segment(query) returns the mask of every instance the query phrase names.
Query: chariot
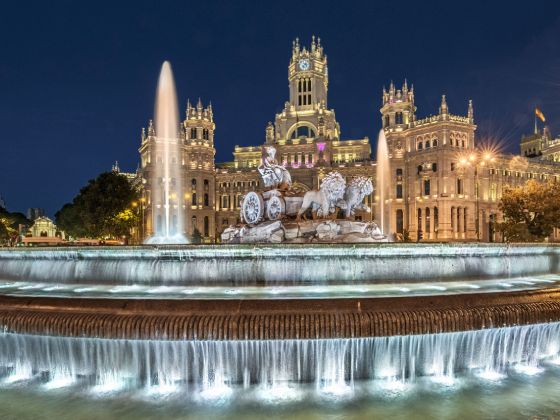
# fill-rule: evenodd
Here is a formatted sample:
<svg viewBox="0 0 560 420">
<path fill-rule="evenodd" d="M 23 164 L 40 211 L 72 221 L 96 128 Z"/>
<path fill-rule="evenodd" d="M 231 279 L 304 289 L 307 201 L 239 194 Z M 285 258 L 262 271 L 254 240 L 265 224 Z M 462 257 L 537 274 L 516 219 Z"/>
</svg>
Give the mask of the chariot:
<svg viewBox="0 0 560 420">
<path fill-rule="evenodd" d="M 246 194 L 242 202 L 241 211 L 241 220 L 249 225 L 254 225 L 266 220 L 274 221 L 279 220 L 286 216 L 296 216 L 302 205 L 303 199 L 303 193 L 289 193 L 277 189 L 261 192 L 252 191 Z"/>
</svg>

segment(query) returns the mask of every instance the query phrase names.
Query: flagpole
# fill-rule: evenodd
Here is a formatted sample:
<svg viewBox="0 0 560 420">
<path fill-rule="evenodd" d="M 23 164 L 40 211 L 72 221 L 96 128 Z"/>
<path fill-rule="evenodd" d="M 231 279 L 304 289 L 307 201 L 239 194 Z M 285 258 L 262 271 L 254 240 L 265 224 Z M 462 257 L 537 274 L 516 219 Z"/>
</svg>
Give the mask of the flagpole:
<svg viewBox="0 0 560 420">
<path fill-rule="evenodd" d="M 538 134 L 537 121 L 536 111 L 535 110 L 534 117 L 534 134 Z"/>
</svg>

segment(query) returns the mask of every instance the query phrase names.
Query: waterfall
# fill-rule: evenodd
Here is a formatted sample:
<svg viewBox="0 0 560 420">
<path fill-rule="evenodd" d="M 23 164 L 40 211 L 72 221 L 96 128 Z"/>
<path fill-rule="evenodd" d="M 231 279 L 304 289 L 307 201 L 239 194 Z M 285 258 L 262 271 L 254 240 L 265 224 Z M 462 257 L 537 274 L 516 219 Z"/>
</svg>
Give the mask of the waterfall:
<svg viewBox="0 0 560 420">
<path fill-rule="evenodd" d="M 114 340 L 24 335 L 0 333 L 0 370 L 4 384 L 38 377 L 47 388 L 77 384 L 87 387 L 120 387 L 135 389 L 148 387 L 179 388 L 194 392 L 226 391 L 231 386 L 249 387 L 255 385 L 267 388 L 311 382 L 317 391 L 351 389 L 358 381 L 378 379 L 413 382 L 419 377 L 428 377 L 438 381 L 451 381 L 456 377 L 467 372 L 477 375 L 506 375 L 511 370 L 522 372 L 538 372 L 544 361 L 558 361 L 560 348 L 560 322 L 455 333 L 351 339 L 234 341 L 172 341 Z"/>
<path fill-rule="evenodd" d="M 482 279 L 494 279 L 560 273 L 560 247 L 552 245 L 524 245 L 428 244 L 412 246 L 405 244 L 386 244 L 378 246 L 333 244 L 299 245 L 255 246 L 234 245 L 226 246 L 189 246 L 183 247 L 35 249 L 0 250 L 0 281 L 43 282 L 49 284 L 114 284 L 219 285 L 301 285 L 318 284 L 325 286 L 336 284 L 454 281 Z"/>
<path fill-rule="evenodd" d="M 150 184 L 152 189 L 152 196 L 151 200 L 154 231 L 153 235 L 146 243 L 186 243 L 187 241 L 184 235 L 184 201 L 182 183 L 182 164 L 183 160 L 181 142 L 178 130 L 179 124 L 179 118 L 175 85 L 170 63 L 166 61 L 162 65 L 157 89 L 155 109 L 155 121 L 156 139 L 153 147 L 152 156 L 154 160 L 154 169 L 151 174 Z"/>
</svg>

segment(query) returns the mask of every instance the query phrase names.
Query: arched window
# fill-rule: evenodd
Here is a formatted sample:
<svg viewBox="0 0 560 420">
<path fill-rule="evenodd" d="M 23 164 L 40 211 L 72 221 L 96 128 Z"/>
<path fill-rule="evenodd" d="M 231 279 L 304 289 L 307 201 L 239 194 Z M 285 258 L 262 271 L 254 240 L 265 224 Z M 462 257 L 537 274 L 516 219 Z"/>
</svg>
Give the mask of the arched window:
<svg viewBox="0 0 560 420">
<path fill-rule="evenodd" d="M 439 212 L 438 207 L 434 207 L 433 212 L 433 217 L 434 231 L 437 232 L 439 227 Z"/>
<path fill-rule="evenodd" d="M 401 112 L 397 112 L 395 115 L 395 123 L 398 124 L 403 124 L 403 113 Z"/>
<path fill-rule="evenodd" d="M 422 230 L 422 211 L 423 210 L 419 209 L 417 211 L 417 227 L 418 233 L 421 234 Z M 420 239 L 420 235 L 419 234 L 419 239 Z"/>
<path fill-rule="evenodd" d="M 450 209 L 451 215 L 451 219 L 450 217 L 451 225 L 451 229 L 454 233 L 455 231 L 455 207 L 451 207 L 451 211 Z"/>
<path fill-rule="evenodd" d="M 208 193 L 205 193 L 204 196 L 204 206 L 209 206 L 209 197 Z"/>
<path fill-rule="evenodd" d="M 396 186 L 396 198 L 398 199 L 402 199 L 403 197 L 403 187 L 401 183 L 398 183 Z"/>
<path fill-rule="evenodd" d="M 203 129 L 203 138 L 204 140 L 208 140 L 209 138 L 209 130 L 207 129 Z"/>
<path fill-rule="evenodd" d="M 193 230 L 197 228 L 197 218 L 196 216 L 192 216 L 191 221 L 191 225 Z"/>
<path fill-rule="evenodd" d="M 431 148 L 430 147 L 430 143 L 431 142 L 427 141 L 426 140 L 424 148 L 427 149 Z"/>
<path fill-rule="evenodd" d="M 204 219 L 204 236 L 207 237 L 209 236 L 209 220 L 208 216 L 205 216 Z"/>
<path fill-rule="evenodd" d="M 423 144 L 421 140 L 417 145 L 417 150 L 422 150 L 423 148 Z"/>
<path fill-rule="evenodd" d="M 430 195 L 430 179 L 425 179 L 423 183 L 424 185 L 424 195 L 426 196 Z"/>
<path fill-rule="evenodd" d="M 191 205 L 193 206 L 197 205 L 197 197 L 196 193 L 192 193 L 191 201 Z"/>
<path fill-rule="evenodd" d="M 430 213 L 430 208 L 426 208 L 425 211 L 425 229 L 426 233 L 429 233 L 431 230 L 430 221 L 431 211 Z"/>
<path fill-rule="evenodd" d="M 194 177 L 191 181 L 192 188 L 196 188 L 196 186 L 197 182 L 195 178 Z"/>
<path fill-rule="evenodd" d="M 190 138 L 192 139 L 196 139 L 197 137 L 197 129 L 195 128 L 191 128 L 191 133 Z"/>
<path fill-rule="evenodd" d="M 402 234 L 404 229 L 403 222 L 403 210 L 401 209 L 397 209 L 396 212 L 396 232 Z"/>
<path fill-rule="evenodd" d="M 306 126 L 298 126 L 292 133 L 291 138 L 294 139 L 302 137 L 311 138 L 315 138 L 316 134 L 314 130 L 310 127 Z"/>
<path fill-rule="evenodd" d="M 437 172 L 437 163 L 432 163 L 432 170 L 433 172 Z"/>
<path fill-rule="evenodd" d="M 463 193 L 463 180 L 459 178 L 457 180 L 457 189 L 456 193 L 462 195 Z"/>
<path fill-rule="evenodd" d="M 436 147 L 438 146 L 438 142 L 437 138 L 434 138 L 432 141 L 432 147 Z"/>
<path fill-rule="evenodd" d="M 396 171 L 396 176 L 398 177 L 402 177 L 403 173 L 403 172 L 402 168 L 397 168 Z"/>
</svg>

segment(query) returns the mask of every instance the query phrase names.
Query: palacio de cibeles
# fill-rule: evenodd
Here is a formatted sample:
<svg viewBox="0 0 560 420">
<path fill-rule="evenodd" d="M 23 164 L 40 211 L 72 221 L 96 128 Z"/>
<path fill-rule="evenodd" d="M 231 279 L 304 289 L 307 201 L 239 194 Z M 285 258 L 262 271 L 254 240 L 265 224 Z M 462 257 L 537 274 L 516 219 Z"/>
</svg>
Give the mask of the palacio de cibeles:
<svg viewBox="0 0 560 420">
<path fill-rule="evenodd" d="M 482 13 L 448 4 L 437 18 L 427 5 L 406 4 L 407 20 L 386 18 L 387 5 L 363 3 L 360 7 L 298 4 L 299 14 L 283 13 L 286 6 L 223 4 L 216 8 L 211 1 L 172 8 L 112 5 L 111 13 L 98 14 L 98 5 L 75 16 L 67 4 L 25 9 L 25 19 L 7 19 L 0 29 L 10 34 L 0 71 L 3 88 L 0 103 L 10 123 L 3 125 L 4 176 L 0 184 L 0 419 L 137 419 L 386 418 L 392 419 L 557 418 L 560 408 L 560 149 L 553 84 L 535 88 L 526 76 L 551 67 L 559 37 L 553 11 L 511 10 L 487 2 Z M 301 17 L 313 16 L 327 36 L 290 40 L 292 33 L 304 33 Z M 508 130 L 502 138 L 485 127 L 494 109 Z M 191 102 L 184 94 L 206 97 Z M 7 13 L 19 6 L 7 3 Z"/>
</svg>

